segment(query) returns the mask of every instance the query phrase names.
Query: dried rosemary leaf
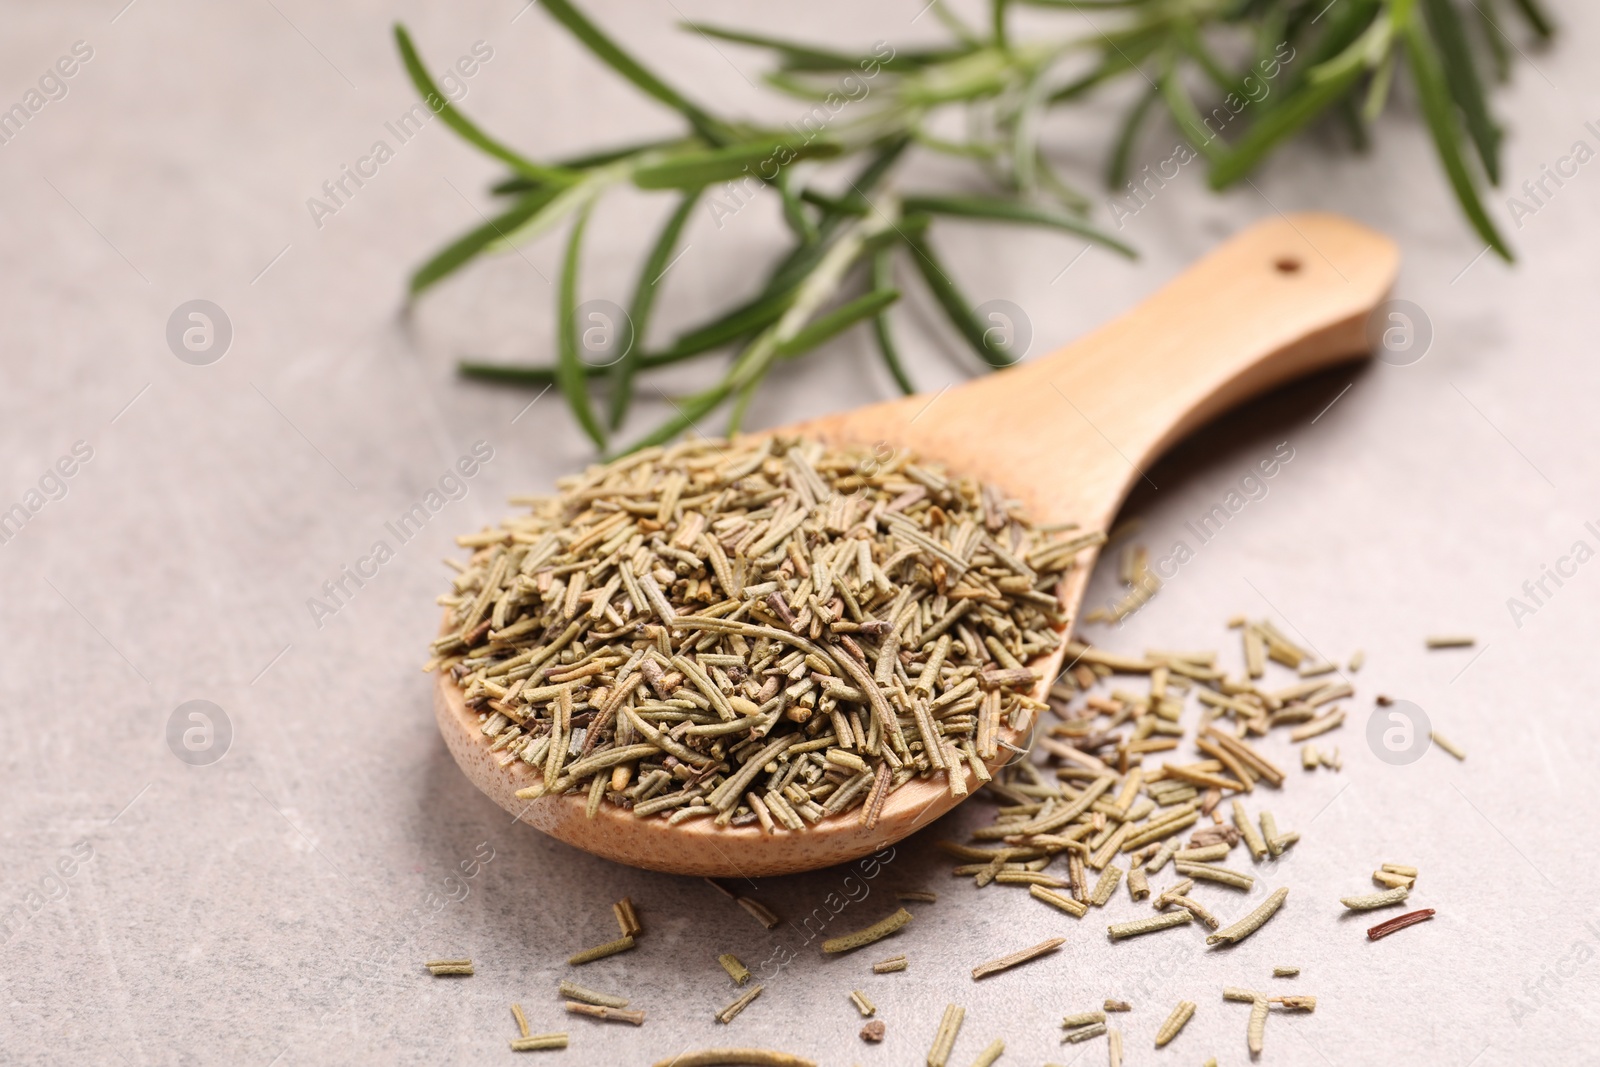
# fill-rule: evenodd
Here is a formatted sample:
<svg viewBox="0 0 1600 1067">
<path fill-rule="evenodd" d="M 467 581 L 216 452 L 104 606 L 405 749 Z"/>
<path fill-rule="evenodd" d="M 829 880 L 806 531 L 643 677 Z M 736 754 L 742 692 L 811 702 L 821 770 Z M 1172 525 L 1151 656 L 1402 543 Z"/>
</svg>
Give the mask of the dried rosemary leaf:
<svg viewBox="0 0 1600 1067">
<path fill-rule="evenodd" d="M 751 976 L 751 972 L 734 955 L 725 953 L 718 956 L 718 962 L 729 975 L 736 985 L 743 986 Z"/>
<path fill-rule="evenodd" d="M 1467 758 L 1465 751 L 1436 730 L 1430 732 L 1433 743 L 1459 761 L 1463 761 Z"/>
<path fill-rule="evenodd" d="M 1252 888 L 1254 884 L 1254 876 L 1249 874 L 1209 864 L 1175 862 L 1175 869 L 1178 874 L 1245 890 Z"/>
<path fill-rule="evenodd" d="M 899 930 L 911 921 L 913 917 L 906 909 L 900 908 L 889 916 L 870 926 L 858 931 L 835 938 L 825 940 L 822 945 L 822 950 L 826 953 L 833 954 L 851 951 L 882 939 Z"/>
<path fill-rule="evenodd" d="M 1041 901 L 1079 918 L 1086 914 L 1088 909 L 1086 905 L 1062 894 L 1054 892 L 1042 886 L 1034 885 L 1029 888 L 1030 895 Z"/>
<path fill-rule="evenodd" d="M 760 996 L 764 990 L 764 986 L 758 985 L 753 987 L 715 1014 L 718 1023 L 728 1024 L 751 1003 Z"/>
<path fill-rule="evenodd" d="M 629 1002 L 627 999 L 605 994 L 585 988 L 569 981 L 563 980 L 558 987 L 558 993 L 568 999 L 601 1006 L 621 1009 L 627 1007 Z"/>
<path fill-rule="evenodd" d="M 944 1011 L 926 1059 L 927 1067 L 947 1067 L 949 1057 L 964 1019 L 965 1009 L 957 1004 L 949 1004 Z"/>
<path fill-rule="evenodd" d="M 1091 903 L 1096 906 L 1103 906 L 1109 901 L 1121 879 L 1123 872 L 1119 867 L 1110 866 L 1104 869 L 1091 892 Z"/>
<path fill-rule="evenodd" d="M 1000 1057 L 1004 1053 L 1005 1047 L 1003 1039 L 997 1038 L 985 1047 L 973 1061 L 972 1067 L 991 1067 Z"/>
<path fill-rule="evenodd" d="M 1259 906 L 1239 921 L 1207 937 L 1207 945 L 1232 944 L 1245 939 L 1255 932 L 1271 918 L 1282 906 L 1288 895 L 1288 887 L 1281 887 L 1276 890 Z"/>
<path fill-rule="evenodd" d="M 759 922 L 767 929 L 774 929 L 781 923 L 781 919 L 762 903 L 752 898 L 740 896 L 735 898 L 738 905 Z"/>
<path fill-rule="evenodd" d="M 1380 869 L 1372 874 L 1373 881 L 1389 889 L 1402 887 L 1408 889 L 1413 888 L 1416 877 L 1396 874 Z"/>
<path fill-rule="evenodd" d="M 617 919 L 621 936 L 637 937 L 642 934 L 642 926 L 639 921 L 636 910 L 630 897 L 626 897 L 613 905 L 613 910 Z"/>
<path fill-rule="evenodd" d="M 1269 1003 L 1266 997 L 1258 997 L 1253 1000 L 1247 1030 L 1247 1044 L 1252 1056 L 1257 1056 L 1261 1053 L 1264 1043 L 1264 1032 L 1269 1012 Z"/>
<path fill-rule="evenodd" d="M 1057 950 L 1066 940 L 1060 937 L 1046 940 L 1038 944 L 1003 957 L 987 962 L 972 969 L 972 977 L 976 980 L 999 973 Z"/>
<path fill-rule="evenodd" d="M 630 1023 L 636 1026 L 642 1026 L 645 1020 L 645 1013 L 641 1011 L 632 1011 L 601 1005 L 595 1005 L 574 1001 L 567 1001 L 563 1008 L 570 1014 L 579 1014 L 607 1021 L 618 1021 Z"/>
<path fill-rule="evenodd" d="M 1341 898 L 1341 902 L 1348 910 L 1371 910 L 1403 903 L 1409 895 L 1409 888 L 1402 885 L 1375 894 L 1355 895 Z"/>
<path fill-rule="evenodd" d="M 1370 928 L 1367 932 L 1369 940 L 1378 940 L 1406 927 L 1431 919 L 1435 914 L 1435 909 L 1419 909 L 1385 921 Z"/>
<path fill-rule="evenodd" d="M 1426 638 L 1426 647 L 1431 650 L 1471 647 L 1475 644 L 1475 637 L 1470 635 L 1448 634 L 1446 635 L 1431 635 Z"/>
<path fill-rule="evenodd" d="M 1108 926 L 1108 934 L 1111 940 L 1115 941 L 1159 931 L 1191 922 L 1194 917 L 1189 911 L 1181 908 L 1148 918 Z"/>
<path fill-rule="evenodd" d="M 579 952 L 570 957 L 568 961 L 569 965 L 581 965 L 611 956 L 634 948 L 636 943 L 633 937 L 623 937 L 613 941 Z"/>
<path fill-rule="evenodd" d="M 1186 1001 L 1180 1001 L 1159 1029 L 1155 1039 L 1155 1046 L 1159 1048 L 1163 1047 L 1174 1039 L 1187 1023 L 1196 1011 L 1197 1006 L 1194 1002 Z"/>
</svg>

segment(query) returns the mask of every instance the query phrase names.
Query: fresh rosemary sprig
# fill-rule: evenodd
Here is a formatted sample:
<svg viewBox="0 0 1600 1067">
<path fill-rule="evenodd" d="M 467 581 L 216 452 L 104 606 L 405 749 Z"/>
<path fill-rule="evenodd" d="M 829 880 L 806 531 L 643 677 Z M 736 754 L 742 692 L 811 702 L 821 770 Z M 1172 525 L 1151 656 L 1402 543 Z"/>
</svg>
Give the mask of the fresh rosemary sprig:
<svg viewBox="0 0 1600 1067">
<path fill-rule="evenodd" d="M 446 100 L 427 72 L 402 25 L 394 30 L 405 67 L 423 98 L 465 140 L 510 168 L 492 190 L 507 203 L 499 213 L 441 249 L 411 276 L 413 298 L 483 254 L 571 225 L 558 290 L 556 363 L 545 368 L 464 361 L 464 375 L 505 382 L 559 386 L 581 427 L 603 452 L 630 412 L 638 374 L 724 350 L 733 356 L 715 384 L 674 402 L 675 416 L 621 451 L 667 442 L 724 406 L 732 433 L 770 370 L 869 320 L 882 361 L 901 390 L 914 391 L 894 343 L 888 310 L 898 297 L 893 260 L 908 259 L 955 330 L 987 367 L 1004 367 L 1016 358 L 961 293 L 929 237 L 934 218 L 953 217 L 1057 229 L 1132 256 L 1132 248 L 1087 221 L 1092 201 L 1052 167 L 1039 137 L 1042 120 L 1056 108 L 1089 102 L 1106 84 L 1132 78 L 1147 85 L 1129 108 L 1110 147 L 1105 179 L 1114 194 L 1139 193 L 1133 155 L 1156 111 L 1166 111 L 1220 189 L 1245 180 L 1271 153 L 1319 119 L 1336 118 L 1359 149 L 1405 70 L 1447 179 L 1470 226 L 1507 261 L 1513 254 L 1483 206 L 1483 189 L 1499 183 L 1501 131 L 1488 109 L 1484 85 L 1507 77 L 1513 45 L 1502 20 L 1511 11 L 1542 41 L 1555 31 L 1539 0 L 990 0 L 988 26 L 969 27 L 937 0 L 932 8 L 952 37 L 944 47 L 902 51 L 882 42 L 861 54 L 709 25 L 687 25 L 699 35 L 768 50 L 777 62 L 766 83 L 811 105 L 823 120 L 776 130 L 714 115 L 640 64 L 567 0 L 542 0 L 544 10 L 613 70 L 686 120 L 684 134 L 552 163 L 536 162 L 489 136 Z M 791 243 L 754 296 L 660 347 L 650 347 L 649 327 L 663 277 L 695 205 L 735 191 L 736 199 L 763 191 L 779 198 Z M 626 350 L 606 367 L 583 361 L 577 322 L 580 253 L 585 223 L 599 198 L 621 184 L 673 193 L 680 199 L 650 246 L 625 312 Z M 896 189 L 889 179 L 911 147 L 959 158 L 983 174 L 991 195 Z M 1077 16 L 1063 36 L 1019 41 L 1007 26 L 1010 7 L 1024 5 Z M 945 132 L 951 110 L 965 118 L 966 136 L 954 141 Z M 609 396 L 602 415 L 592 389 L 602 381 Z"/>
</svg>

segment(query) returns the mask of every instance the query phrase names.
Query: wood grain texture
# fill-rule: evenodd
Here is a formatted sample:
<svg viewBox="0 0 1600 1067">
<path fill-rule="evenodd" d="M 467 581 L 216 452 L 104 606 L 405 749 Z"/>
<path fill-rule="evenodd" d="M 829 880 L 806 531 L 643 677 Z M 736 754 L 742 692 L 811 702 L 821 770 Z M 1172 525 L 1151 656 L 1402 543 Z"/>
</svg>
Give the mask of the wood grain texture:
<svg viewBox="0 0 1600 1067">
<path fill-rule="evenodd" d="M 1051 355 L 937 394 L 908 397 L 784 428 L 837 444 L 887 444 L 996 485 L 1025 504 L 1036 522 L 1077 522 L 1085 529 L 1107 528 L 1134 483 L 1164 449 L 1220 413 L 1291 379 L 1368 354 L 1367 322 L 1395 281 L 1399 252 L 1389 238 L 1338 216 L 1304 213 L 1262 221 L 1221 246 L 1129 313 Z M 875 829 L 867 831 L 853 812 L 828 818 L 804 831 L 766 835 L 757 826 L 717 829 L 705 818 L 669 827 L 662 819 L 641 820 L 608 804 L 588 820 L 582 796 L 517 800 L 515 792 L 533 780 L 524 763 L 501 769 L 452 681 L 441 675 L 436 687 L 435 714 L 454 759 L 477 786 L 516 818 L 576 847 L 626 864 L 670 873 L 754 877 L 822 868 L 866 855 L 926 826 L 957 803 L 942 777 L 911 781 L 892 794 Z M 1094 557 L 1087 551 L 1068 579 L 1065 598 L 1076 616 Z M 1042 691 L 1061 669 L 1060 652 L 1032 665 L 1043 674 Z M 969 791 L 978 784 L 967 770 Z"/>
</svg>

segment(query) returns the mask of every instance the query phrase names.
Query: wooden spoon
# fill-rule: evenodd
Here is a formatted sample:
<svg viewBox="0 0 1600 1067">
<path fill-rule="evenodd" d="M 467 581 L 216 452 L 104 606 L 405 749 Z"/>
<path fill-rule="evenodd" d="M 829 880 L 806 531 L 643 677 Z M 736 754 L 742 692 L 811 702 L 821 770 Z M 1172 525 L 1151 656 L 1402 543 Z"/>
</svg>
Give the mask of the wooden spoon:
<svg viewBox="0 0 1600 1067">
<path fill-rule="evenodd" d="M 1399 253 L 1390 239 L 1338 216 L 1311 214 L 1266 220 L 1230 240 L 1129 313 L 1051 355 L 931 396 L 913 396 L 819 419 L 786 429 L 837 444 L 888 444 L 989 483 L 1023 502 L 1037 523 L 1078 522 L 1085 530 L 1106 529 L 1141 472 L 1168 446 L 1224 410 L 1298 376 L 1369 353 L 1366 323 L 1395 280 Z M 763 833 L 757 825 L 717 829 L 708 818 L 669 825 L 606 804 L 588 820 L 583 795 L 517 800 L 514 792 L 534 781 L 522 761 L 500 768 L 457 686 L 441 674 L 434 701 L 439 726 L 457 763 L 476 785 L 516 818 L 583 850 L 627 864 L 669 873 L 753 877 L 825 868 L 875 851 L 932 822 L 956 803 L 943 776 L 908 782 L 890 796 L 874 829 L 865 828 L 854 811 L 825 819 L 800 832 Z M 1067 600 L 1076 614 L 1094 559 L 1088 552 L 1069 576 Z M 1031 666 L 1042 673 L 1040 699 L 1062 667 L 1063 650 Z"/>
</svg>

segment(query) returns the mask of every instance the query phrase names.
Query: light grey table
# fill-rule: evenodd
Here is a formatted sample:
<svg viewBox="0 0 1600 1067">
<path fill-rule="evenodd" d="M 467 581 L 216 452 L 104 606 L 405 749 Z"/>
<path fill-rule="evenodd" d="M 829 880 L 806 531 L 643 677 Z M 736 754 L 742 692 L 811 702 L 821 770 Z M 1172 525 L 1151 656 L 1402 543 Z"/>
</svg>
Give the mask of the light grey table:
<svg viewBox="0 0 1600 1067">
<path fill-rule="evenodd" d="M 1122 262 L 1067 238 L 947 226 L 941 234 L 970 292 L 1025 307 L 1040 352 L 1122 311 L 1231 231 L 1276 209 L 1338 209 L 1397 235 L 1407 255 L 1397 294 L 1425 308 L 1434 340 L 1421 362 L 1331 374 L 1249 407 L 1182 446 L 1129 505 L 1158 554 L 1282 441 L 1295 459 L 1124 628 L 1089 632 L 1112 648 L 1233 646 L 1221 622 L 1236 611 L 1268 615 L 1329 656 L 1367 649 L 1338 773 L 1295 774 L 1274 809 L 1305 840 L 1264 878 L 1293 888 L 1287 911 L 1236 953 L 1206 956 L 1191 937 L 1109 945 L 1093 919 L 1061 921 L 1018 893 L 953 880 L 931 844 L 982 813 L 968 810 L 898 846 L 828 930 L 861 926 L 888 910 L 896 887 L 939 890 L 892 947 L 913 957 L 907 974 L 871 976 L 863 959 L 825 960 L 797 921 L 847 884 L 843 869 L 745 887 L 792 922 L 768 933 L 701 882 L 613 867 L 515 826 L 460 776 L 435 733 L 422 661 L 453 535 L 499 517 L 506 494 L 540 489 L 587 461 L 587 448 L 555 399 L 456 380 L 455 356 L 548 357 L 553 246 L 483 264 L 402 320 L 405 272 L 484 209 L 490 169 L 437 122 L 400 145 L 386 128 L 413 103 L 388 37 L 388 4 L 97 2 L 6 6 L 0 105 L 9 107 L 78 44 L 72 76 L 0 150 L 0 335 L 6 352 L 0 505 L 43 503 L 1 547 L 4 711 L 0 724 L 0 1063 L 503 1062 L 517 1000 L 540 1028 L 574 1033 L 548 1063 L 647 1063 L 695 1045 L 787 1047 L 830 1063 L 918 1063 L 947 1001 L 968 1008 L 955 1064 L 1004 1035 L 1007 1063 L 1102 1062 L 1104 1042 L 1057 1048 L 1058 1016 L 1111 996 L 1129 998 L 1128 1063 L 1244 1063 L 1245 1007 L 1220 1001 L 1223 984 L 1261 984 L 1270 965 L 1298 964 L 1317 1013 L 1271 1020 L 1265 1063 L 1324 1065 L 1420 1062 L 1479 1066 L 1592 1059 L 1600 934 L 1588 781 L 1599 731 L 1584 687 L 1596 646 L 1600 564 L 1584 564 L 1519 619 L 1507 604 L 1580 541 L 1599 548 L 1593 330 L 1598 163 L 1588 164 L 1518 225 L 1494 202 L 1522 257 L 1512 270 L 1485 256 L 1459 220 L 1413 116 L 1385 121 L 1375 153 L 1354 159 L 1302 145 L 1240 191 L 1214 199 L 1191 168 L 1125 227 L 1145 258 Z M 405 12 L 434 67 L 487 45 L 464 105 L 512 142 L 548 155 L 670 128 L 672 119 L 597 69 L 538 11 L 503 0 Z M 1569 4 L 1564 45 L 1523 65 L 1497 106 L 1511 122 L 1506 184 L 1515 189 L 1583 141 L 1600 147 L 1592 9 Z M 676 31 L 677 3 L 593 4 L 601 20 L 706 99 L 781 122 L 792 104 L 754 90 L 762 57 Z M 761 207 L 694 227 L 659 324 L 669 330 L 745 286 L 778 221 Z M 651 1016 L 642 1029 L 564 1018 L 552 991 L 570 951 L 612 936 L 609 902 L 630 893 L 649 931 L 641 949 L 576 976 L 630 994 Z M 766 424 L 885 397 L 892 388 L 857 336 L 768 387 L 752 416 Z M 830 1 L 787 14 L 684 1 L 695 15 L 854 42 L 927 40 L 917 1 L 870 9 Z M 1372 946 L 1336 904 L 1385 859 L 1419 864 L 1435 922 Z M 1389 765 L 1362 741 L 1376 692 L 1415 700 L 1471 757 Z M 597 221 L 585 290 L 615 297 L 657 199 L 619 197 Z M 227 356 L 205 367 L 179 361 L 164 336 L 175 308 L 210 299 L 232 324 Z M 968 373 L 922 300 L 903 314 L 914 376 L 931 391 Z M 404 544 L 385 531 L 480 440 L 494 458 Z M 766 995 L 727 1029 L 710 1018 L 733 995 L 714 958 L 726 950 L 769 972 Z M 969 967 L 1060 930 L 1069 945 L 1050 959 L 975 986 Z M 325 619 L 306 605 L 382 539 L 395 553 Z M 330 215 L 306 205 L 381 140 L 394 154 Z M 195 699 L 224 709 L 187 764 L 179 705 Z M 889 1027 L 883 1047 L 861 1044 L 847 990 L 866 989 Z M 1152 1032 L 1180 997 L 1201 1007 L 1177 1045 L 1152 1053 Z M 430 980 L 419 961 L 460 952 L 478 961 L 471 980 Z M 1424 653 L 1424 633 L 1474 632 L 1474 652 Z M 1051 136 L 1095 147 L 1105 124 L 1075 115 Z M 1090 603 L 1117 594 L 1104 572 Z"/>
</svg>

